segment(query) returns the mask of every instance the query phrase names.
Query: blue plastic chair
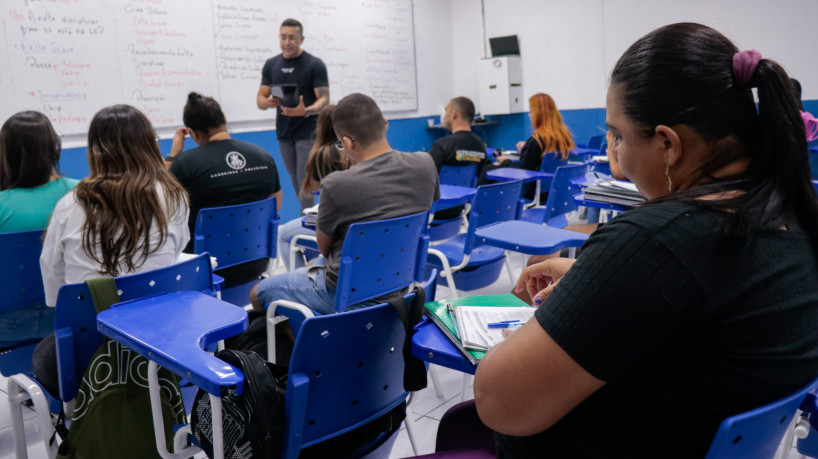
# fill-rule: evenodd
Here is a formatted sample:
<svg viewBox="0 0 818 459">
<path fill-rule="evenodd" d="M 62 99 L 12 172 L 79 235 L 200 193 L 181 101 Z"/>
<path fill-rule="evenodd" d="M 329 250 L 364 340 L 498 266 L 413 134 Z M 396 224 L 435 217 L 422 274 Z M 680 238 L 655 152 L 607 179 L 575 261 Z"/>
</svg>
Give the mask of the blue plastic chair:
<svg viewBox="0 0 818 459">
<path fill-rule="evenodd" d="M 600 149 L 605 138 L 605 134 L 596 135 L 590 136 L 585 148 L 590 149 L 598 150 Z"/>
<path fill-rule="evenodd" d="M 505 258 L 503 250 L 495 247 L 481 245 L 475 234 L 477 228 L 502 221 L 513 220 L 519 217 L 522 207 L 521 195 L 523 183 L 521 180 L 480 186 L 473 201 L 467 231 L 429 249 L 428 253 L 433 256 L 428 259 L 428 264 L 441 270 L 441 277 L 438 281 L 449 286 L 453 297 L 458 297 L 458 288 L 465 291 L 484 287 L 496 281 L 502 268 Z"/>
<path fill-rule="evenodd" d="M 455 166 L 443 165 L 440 170 L 439 175 L 440 184 L 445 185 L 452 185 L 472 188 L 476 186 L 478 165 L 476 163 L 463 166 Z M 438 218 L 433 219 L 430 224 L 429 231 L 430 240 L 433 244 L 437 241 L 442 241 L 450 238 L 460 233 L 462 224 L 467 224 L 468 204 L 459 215 L 455 217 L 442 219 Z"/>
<path fill-rule="evenodd" d="M 444 184 L 468 187 L 473 187 L 476 185 L 478 164 L 469 164 L 462 166 L 457 166 L 443 165 L 439 172 L 439 176 L 440 184 Z"/>
<path fill-rule="evenodd" d="M 390 304 L 383 304 L 342 313 L 307 318 L 299 332 L 290 362 L 287 394 L 285 400 L 286 423 L 282 458 L 296 458 L 301 450 L 361 426 L 383 415 L 407 399 L 408 394 L 403 388 L 403 357 L 401 351 L 405 334 L 402 322 Z M 176 292 L 119 304 L 99 315 L 98 322 L 104 333 L 151 360 L 149 372 L 156 372 L 157 364 L 189 379 L 210 394 L 211 407 L 220 407 L 221 387 L 235 385 L 241 394 L 244 381 L 242 372 L 201 351 L 206 344 L 238 332 L 246 325 L 246 317 L 241 310 L 195 292 Z M 362 449 L 354 457 L 378 455 L 387 457 L 395 437 L 382 437 Z M 197 448 L 186 444 L 185 434 L 190 432 L 190 427 L 182 427 L 175 436 L 175 457 L 188 457 L 201 451 Z M 154 429 L 160 451 L 165 449 L 161 412 L 156 411 Z M 141 315 L 166 316 L 156 328 L 137 323 Z M 428 298 L 434 298 L 435 286 L 433 276 L 424 286 Z M 150 390 L 153 398 L 160 397 L 158 385 Z M 223 452 L 217 446 L 213 455 L 220 458 Z M 217 426 L 213 438 L 223 438 Z M 198 310 L 195 321 L 186 320 Z M 412 302 L 414 292 L 404 296 Z M 181 328 L 184 333 L 172 333 Z M 214 418 L 214 426 L 221 424 Z"/>
<path fill-rule="evenodd" d="M 0 313 L 46 303 L 41 273 L 39 259 L 42 249 L 42 235 L 44 230 L 33 230 L 24 232 L 0 233 L 0 254 L 2 258 L 3 274 L 0 278 L 0 289 L 3 293 L 0 303 Z M 5 342 L 4 337 L 0 336 L 0 347 L 7 347 L 14 348 L 0 354 L 0 373 L 7 376 L 21 372 L 30 373 L 31 368 L 31 354 L 39 339 L 35 337 L 31 339 L 13 342 Z"/>
<path fill-rule="evenodd" d="M 276 207 L 276 197 L 249 203 L 229 206 L 201 209 L 197 217 L 194 233 L 194 253 L 209 252 L 217 261 L 217 270 L 221 270 L 256 260 L 276 258 L 279 216 Z M 238 305 L 243 306 L 249 303 L 249 292 L 260 279 L 255 279 L 242 284 L 222 289 L 221 298 L 226 301 Z"/>
<path fill-rule="evenodd" d="M 539 224 L 546 224 L 553 227 L 562 228 L 567 225 L 567 214 L 578 209 L 573 196 L 579 193 L 581 188 L 571 181 L 586 176 L 589 166 L 582 164 L 577 165 L 567 165 L 558 167 L 555 171 L 554 179 L 552 181 L 545 207 L 538 207 L 528 208 L 523 211 L 520 219 Z"/>
<path fill-rule="evenodd" d="M 753 410 L 726 418 L 721 424 L 712 442 L 705 459 L 723 459 L 727 458 L 756 459 L 768 459 L 773 457 L 785 433 L 797 411 L 804 401 L 808 393 L 818 389 L 818 380 L 816 380 L 785 398 Z M 788 450 L 791 445 L 784 445 Z"/>
<path fill-rule="evenodd" d="M 92 356 L 105 338 L 97 331 L 97 315 L 88 289 L 85 283 L 63 285 L 59 290 L 55 315 L 55 327 L 60 397 L 65 402 L 70 402 L 76 397 L 82 378 Z M 168 267 L 137 274 L 119 277 L 115 279 L 120 299 L 126 301 L 166 292 L 189 290 L 202 292 L 215 296 L 211 264 L 209 254 L 205 253 L 188 260 Z M 24 428 L 22 420 L 21 405 L 25 400 L 31 399 L 37 412 L 40 429 L 47 451 L 56 450 L 57 444 L 49 446 L 49 439 L 54 429 L 44 393 L 34 380 L 22 374 L 9 377 L 8 390 L 15 400 L 11 407 L 16 448 L 25 449 Z M 155 317 L 149 316 L 144 318 L 150 327 L 157 321 Z"/>
</svg>

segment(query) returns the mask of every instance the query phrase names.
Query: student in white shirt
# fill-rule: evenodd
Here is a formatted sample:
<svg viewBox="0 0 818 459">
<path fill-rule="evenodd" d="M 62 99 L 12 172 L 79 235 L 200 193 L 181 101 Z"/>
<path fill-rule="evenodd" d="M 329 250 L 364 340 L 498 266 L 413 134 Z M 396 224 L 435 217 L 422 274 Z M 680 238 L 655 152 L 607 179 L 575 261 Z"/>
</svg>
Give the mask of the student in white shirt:
<svg viewBox="0 0 818 459">
<path fill-rule="evenodd" d="M 91 175 L 79 183 L 74 190 L 59 201 L 47 227 L 43 250 L 40 260 L 47 306 L 56 306 L 57 292 L 62 285 L 105 276 L 117 276 L 148 271 L 173 264 L 189 240 L 187 220 L 189 211 L 187 193 L 167 171 L 156 141 L 156 133 L 145 115 L 131 106 L 117 105 L 102 109 L 94 117 L 89 127 L 87 156 Z M 56 384 L 56 362 L 47 361 L 54 356 L 53 341 L 47 337 L 39 345 L 34 357 L 35 374 L 41 382 L 51 376 Z"/>
</svg>

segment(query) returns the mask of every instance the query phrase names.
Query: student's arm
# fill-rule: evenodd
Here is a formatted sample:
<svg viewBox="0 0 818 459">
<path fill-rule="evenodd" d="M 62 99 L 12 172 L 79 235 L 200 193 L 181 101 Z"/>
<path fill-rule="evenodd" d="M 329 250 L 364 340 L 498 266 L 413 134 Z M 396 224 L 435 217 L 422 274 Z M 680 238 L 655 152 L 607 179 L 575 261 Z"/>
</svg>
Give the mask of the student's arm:
<svg viewBox="0 0 818 459">
<path fill-rule="evenodd" d="M 444 158 L 444 153 L 442 148 L 436 141 L 430 149 L 429 154 L 433 159 L 438 173 L 439 173 L 443 164 Z"/>
<path fill-rule="evenodd" d="M 265 110 L 278 107 L 280 104 L 280 99 L 276 97 L 270 97 L 271 93 L 270 86 L 262 84 L 259 89 L 257 96 L 257 105 L 260 110 Z"/>
<path fill-rule="evenodd" d="M 276 198 L 277 211 L 280 211 L 282 206 L 283 198 L 283 192 L 284 191 L 280 190 L 270 195 L 270 197 L 272 197 Z"/>
<path fill-rule="evenodd" d="M 319 250 L 324 257 L 328 256 L 331 248 L 335 240 L 333 237 L 328 235 L 320 230 L 316 228 L 316 233 L 317 243 Z"/>
<path fill-rule="evenodd" d="M 536 140 L 532 136 L 525 144 L 520 154 L 519 168 L 522 169 L 534 171 L 538 171 L 541 163 L 542 163 L 542 150 Z"/>
<path fill-rule="evenodd" d="M 479 365 L 476 373 L 474 387 L 476 407 L 481 420 L 489 427 L 502 434 L 524 436 L 536 434 L 552 426 L 581 402 L 603 386 L 605 382 L 594 377 L 573 360 L 548 334 L 536 320 L 531 320 L 489 351 Z"/>
<path fill-rule="evenodd" d="M 181 127 L 176 130 L 173 139 L 171 150 L 168 156 L 174 158 L 183 151 L 185 139 L 188 134 L 187 128 Z M 172 164 L 172 161 L 165 160 L 165 165 L 169 170 Z"/>
</svg>

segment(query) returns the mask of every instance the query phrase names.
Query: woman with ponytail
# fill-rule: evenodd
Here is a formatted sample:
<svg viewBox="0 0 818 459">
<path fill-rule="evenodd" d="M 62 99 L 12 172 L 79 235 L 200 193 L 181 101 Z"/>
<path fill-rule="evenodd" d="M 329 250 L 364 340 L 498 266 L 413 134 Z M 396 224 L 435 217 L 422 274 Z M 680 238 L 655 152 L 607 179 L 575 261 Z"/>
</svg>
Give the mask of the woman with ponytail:
<svg viewBox="0 0 818 459">
<path fill-rule="evenodd" d="M 818 203 L 810 181 L 805 128 L 785 70 L 755 50 L 742 51 L 717 31 L 699 24 L 681 23 L 659 28 L 635 42 L 615 64 L 607 97 L 607 124 L 614 136 L 613 153 L 625 174 L 648 200 L 646 204 L 622 215 L 592 234 L 578 260 L 554 259 L 526 268 L 516 288 L 525 289 L 541 304 L 534 317 L 488 353 L 478 368 L 475 383 L 476 408 L 483 421 L 497 431 L 500 457 L 703 457 L 722 419 L 773 402 L 804 386 L 818 375 L 818 260 Z M 752 88 L 757 88 L 758 108 L 754 101 Z"/>
</svg>

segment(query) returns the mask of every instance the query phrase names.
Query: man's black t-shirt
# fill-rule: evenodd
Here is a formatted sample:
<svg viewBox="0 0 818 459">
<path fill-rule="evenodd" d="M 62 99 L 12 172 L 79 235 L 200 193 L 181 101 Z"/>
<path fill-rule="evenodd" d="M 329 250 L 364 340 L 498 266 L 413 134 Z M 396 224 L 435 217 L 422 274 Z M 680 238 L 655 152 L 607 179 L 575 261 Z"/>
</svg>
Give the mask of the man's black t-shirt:
<svg viewBox="0 0 818 459">
<path fill-rule="evenodd" d="M 457 131 L 434 142 L 429 153 L 435 161 L 435 166 L 439 172 L 443 165 L 460 166 L 475 164 L 479 166 L 491 162 L 486 157 L 486 145 L 477 135 L 470 131 Z"/>
<path fill-rule="evenodd" d="M 550 337 L 586 371 L 607 383 L 549 429 L 532 437 L 511 437 L 498 435 L 501 457 L 703 457 L 722 419 L 773 402 L 808 384 L 818 374 L 818 282 L 818 262 L 808 235 L 792 223 L 789 230 L 771 229 L 757 233 L 755 241 L 721 235 L 722 213 L 679 201 L 666 201 L 631 210 L 603 226 L 588 239 L 578 260 L 536 312 L 536 319 Z"/>
<path fill-rule="evenodd" d="M 265 150 L 255 145 L 235 139 L 220 140 L 180 153 L 171 164 L 170 171 L 188 192 L 190 199 L 190 215 L 189 220 L 190 234 L 193 235 L 197 215 L 201 208 L 240 204 L 264 199 L 281 189 L 275 162 Z M 193 237 L 188 248 L 192 250 Z"/>
<path fill-rule="evenodd" d="M 486 156 L 486 145 L 477 135 L 470 131 L 457 131 L 434 142 L 429 152 L 439 173 L 443 165 L 452 166 L 464 166 L 474 164 L 478 165 L 477 174 L 479 175 L 483 166 L 492 162 Z M 463 209 L 463 205 L 454 208 L 438 211 L 435 215 L 435 220 L 443 220 L 458 217 Z"/>
<path fill-rule="evenodd" d="M 322 60 L 302 50 L 300 56 L 290 59 L 286 59 L 280 54 L 266 61 L 262 70 L 262 85 L 283 84 L 296 84 L 298 88 L 298 95 L 302 96 L 305 107 L 312 105 L 317 99 L 314 88 L 329 86 L 327 71 L 326 67 Z M 276 128 L 277 138 L 282 139 L 300 140 L 312 138 L 316 128 L 316 117 L 290 117 L 282 115 L 280 107 L 277 107 Z"/>
</svg>

